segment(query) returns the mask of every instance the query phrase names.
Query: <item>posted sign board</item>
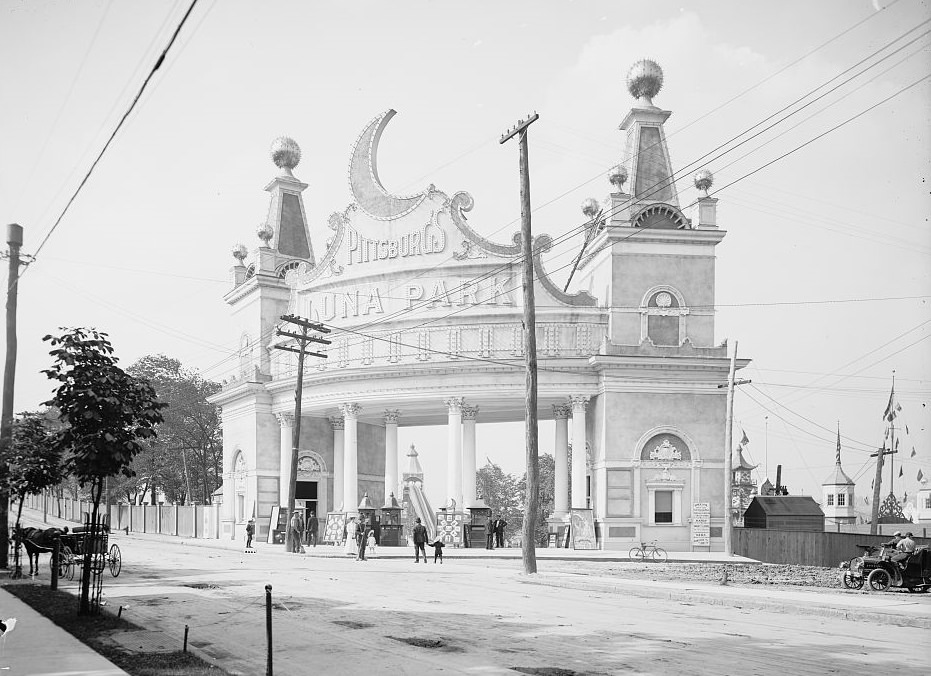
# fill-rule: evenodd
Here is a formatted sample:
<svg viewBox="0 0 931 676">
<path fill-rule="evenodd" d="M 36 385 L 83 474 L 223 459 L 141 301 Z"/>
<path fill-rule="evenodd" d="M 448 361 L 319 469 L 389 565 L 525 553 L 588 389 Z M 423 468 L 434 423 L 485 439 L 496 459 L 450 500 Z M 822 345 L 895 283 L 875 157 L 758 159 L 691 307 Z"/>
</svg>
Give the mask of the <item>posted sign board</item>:
<svg viewBox="0 0 931 676">
<path fill-rule="evenodd" d="M 691 544 L 694 546 L 710 546 L 710 503 L 704 502 L 702 503 L 693 503 L 691 515 Z"/>
</svg>

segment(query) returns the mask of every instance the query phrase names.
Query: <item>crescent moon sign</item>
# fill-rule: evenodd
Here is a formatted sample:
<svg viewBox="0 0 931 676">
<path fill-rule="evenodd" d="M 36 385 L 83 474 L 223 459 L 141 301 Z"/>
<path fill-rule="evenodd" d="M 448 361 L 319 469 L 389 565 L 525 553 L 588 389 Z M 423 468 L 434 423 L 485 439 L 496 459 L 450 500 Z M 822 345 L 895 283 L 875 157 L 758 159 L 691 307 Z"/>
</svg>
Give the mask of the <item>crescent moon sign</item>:
<svg viewBox="0 0 931 676">
<path fill-rule="evenodd" d="M 349 170 L 350 190 L 357 204 L 369 215 L 378 220 L 392 220 L 408 214 L 421 204 L 426 199 L 426 191 L 412 196 L 396 196 L 388 192 L 379 180 L 377 169 L 377 150 L 382 133 L 390 120 L 397 112 L 390 108 L 370 122 L 361 133 L 353 147 Z"/>
</svg>

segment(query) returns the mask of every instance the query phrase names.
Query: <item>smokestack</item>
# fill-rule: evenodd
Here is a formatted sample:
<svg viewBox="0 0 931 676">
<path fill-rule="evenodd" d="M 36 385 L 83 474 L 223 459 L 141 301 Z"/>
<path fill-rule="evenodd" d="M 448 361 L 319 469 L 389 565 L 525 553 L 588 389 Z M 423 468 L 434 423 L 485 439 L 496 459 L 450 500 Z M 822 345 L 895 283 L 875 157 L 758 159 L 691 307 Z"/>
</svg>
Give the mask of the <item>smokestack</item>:
<svg viewBox="0 0 931 676">
<path fill-rule="evenodd" d="M 782 468 L 781 464 L 777 465 L 776 482 L 775 491 L 775 495 L 781 495 L 781 472 Z"/>
</svg>

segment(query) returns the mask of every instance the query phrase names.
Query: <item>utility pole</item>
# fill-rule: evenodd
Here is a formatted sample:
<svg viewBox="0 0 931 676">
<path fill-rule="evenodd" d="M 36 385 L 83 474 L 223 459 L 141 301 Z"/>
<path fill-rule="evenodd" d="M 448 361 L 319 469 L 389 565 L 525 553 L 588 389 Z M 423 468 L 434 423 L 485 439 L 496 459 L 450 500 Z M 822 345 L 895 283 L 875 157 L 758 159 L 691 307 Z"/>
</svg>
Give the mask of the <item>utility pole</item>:
<svg viewBox="0 0 931 676">
<path fill-rule="evenodd" d="M 285 552 L 294 552 L 292 540 L 290 536 L 290 521 L 294 512 L 296 495 L 296 479 L 300 438 L 304 361 L 306 355 L 327 359 L 327 354 L 305 351 L 309 342 L 318 343 L 328 345 L 332 342 L 309 334 L 312 331 L 329 334 L 330 330 L 320 324 L 316 324 L 296 315 L 284 315 L 279 318 L 285 322 L 296 325 L 302 333 L 296 333 L 277 329 L 277 335 L 293 338 L 297 341 L 299 348 L 282 345 L 274 345 L 276 349 L 298 353 L 298 368 L 295 397 L 295 405 L 294 422 L 292 438 L 292 452 L 288 496 L 287 513 L 288 535 L 285 542 Z M 274 528 L 275 524 L 269 526 Z"/>
<path fill-rule="evenodd" d="M 20 258 L 20 251 L 23 241 L 23 227 L 14 223 L 7 226 L 7 235 L 8 251 L 1 256 L 9 259 L 9 268 L 6 313 L 6 352 L 2 398 L 2 411 L 0 411 L 0 456 L 5 457 L 12 440 L 12 430 L 14 399 L 14 387 L 17 350 L 17 331 L 16 327 L 18 282 L 20 266 L 31 262 Z M 9 534 L 8 523 L 9 493 L 6 487 L 6 480 L 9 468 L 4 460 L 0 464 L 0 568 L 7 569 L 9 562 Z"/>
<path fill-rule="evenodd" d="M 522 531 L 522 557 L 525 574 L 537 573 L 535 550 L 535 534 L 536 520 L 539 504 L 539 472 L 537 404 L 537 368 L 533 274 L 533 246 L 531 230 L 531 210 L 529 168 L 529 157 L 527 137 L 529 126 L 540 117 L 535 113 L 525 120 L 519 121 L 515 127 L 501 136 L 500 145 L 517 135 L 519 143 L 521 220 L 521 254 L 523 258 L 522 286 L 523 290 L 523 314 L 526 362 L 526 450 L 527 492 Z"/>
<path fill-rule="evenodd" d="M 881 484 L 882 470 L 884 462 L 884 456 L 898 453 L 895 449 L 887 449 L 883 447 L 871 454 L 871 457 L 876 457 L 876 470 L 873 488 L 873 499 L 871 513 L 871 523 L 870 534 L 876 535 L 878 531 L 878 524 L 881 496 Z"/>
<path fill-rule="evenodd" d="M 725 504 L 723 532 L 724 544 L 724 552 L 726 556 L 733 556 L 732 525 L 731 512 L 733 508 L 732 444 L 733 412 L 734 393 L 736 385 L 749 384 L 750 380 L 735 381 L 737 353 L 738 344 L 735 339 L 733 353 L 731 358 L 727 385 L 718 385 L 718 387 L 727 387 L 725 431 L 725 454 L 724 461 L 725 483 L 724 498 Z"/>
</svg>

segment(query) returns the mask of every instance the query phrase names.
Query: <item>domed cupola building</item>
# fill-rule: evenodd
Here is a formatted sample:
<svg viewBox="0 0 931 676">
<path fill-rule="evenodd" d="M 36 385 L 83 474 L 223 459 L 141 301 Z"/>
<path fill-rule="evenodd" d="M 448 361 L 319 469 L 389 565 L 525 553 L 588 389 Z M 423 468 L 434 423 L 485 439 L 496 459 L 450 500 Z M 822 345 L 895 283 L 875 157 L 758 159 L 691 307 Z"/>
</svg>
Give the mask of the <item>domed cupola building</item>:
<svg viewBox="0 0 931 676">
<path fill-rule="evenodd" d="M 271 205 L 256 248 L 235 247 L 231 290 L 224 296 L 240 326 L 240 370 L 213 399 L 222 409 L 224 440 L 223 535 L 236 538 L 253 512 L 266 532 L 273 509 L 287 503 L 297 368 L 289 337 L 277 335 L 281 315 L 293 314 L 329 328 L 330 345 L 315 346 L 327 359 L 308 358 L 304 375 L 298 474 L 298 503 L 321 514 L 332 511 L 355 512 L 364 493 L 377 506 L 403 491 L 397 429 L 409 425 L 446 426 L 447 477 L 426 477 L 444 483 L 445 533 L 457 510 L 467 522 L 470 507 L 480 507 L 475 488 L 477 424 L 524 421 L 525 385 L 519 232 L 508 242 L 488 241 L 471 224 L 493 221 L 465 191 L 448 193 L 431 184 L 412 195 L 394 195 L 380 182 L 376 162 L 379 140 L 395 112 L 388 109 L 365 126 L 351 150 L 348 175 L 353 201 L 329 216 L 330 237 L 314 256 L 301 197 L 306 186 L 292 175 L 300 152 L 292 140 L 277 141 L 272 156 L 281 173 L 267 186 Z M 600 219 L 593 219 L 585 250 L 567 291 L 546 272 L 545 258 L 553 238 L 543 233 L 534 236 L 539 418 L 555 420 L 555 512 L 550 526 L 560 531 L 572 516 L 592 519 L 598 548 L 628 551 L 633 542 L 656 539 L 669 550 L 721 549 L 725 516 L 724 433 L 728 353 L 714 338 L 715 249 L 727 233 L 718 227 L 711 172 L 696 173 L 694 183 L 703 192 L 687 216 L 680 204 L 663 126 L 672 114 L 652 104 L 664 81 L 661 69 L 653 61 L 640 61 L 628 73 L 628 89 L 637 102 L 619 124 L 625 135 L 623 157 L 608 177 L 612 187 Z M 431 508 L 418 497 L 406 506 L 408 519 Z M 585 207 L 591 217 L 599 212 L 592 200 Z M 408 482 L 408 491 L 419 491 L 419 482 Z"/>
</svg>

